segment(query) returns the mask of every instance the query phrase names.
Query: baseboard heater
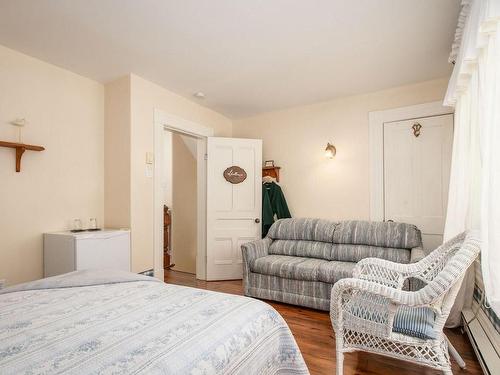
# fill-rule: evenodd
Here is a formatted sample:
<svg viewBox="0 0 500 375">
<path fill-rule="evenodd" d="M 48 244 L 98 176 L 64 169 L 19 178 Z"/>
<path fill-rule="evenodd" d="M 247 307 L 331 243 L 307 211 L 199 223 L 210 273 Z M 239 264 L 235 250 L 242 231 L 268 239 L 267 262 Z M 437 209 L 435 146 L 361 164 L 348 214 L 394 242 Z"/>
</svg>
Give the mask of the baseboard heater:
<svg viewBox="0 0 500 375">
<path fill-rule="evenodd" d="M 462 310 L 462 316 L 464 323 L 464 328 L 467 333 L 484 373 L 488 375 L 495 375 L 500 374 L 500 335 L 483 309 L 479 307 L 478 303 L 474 300 L 472 308 Z"/>
</svg>

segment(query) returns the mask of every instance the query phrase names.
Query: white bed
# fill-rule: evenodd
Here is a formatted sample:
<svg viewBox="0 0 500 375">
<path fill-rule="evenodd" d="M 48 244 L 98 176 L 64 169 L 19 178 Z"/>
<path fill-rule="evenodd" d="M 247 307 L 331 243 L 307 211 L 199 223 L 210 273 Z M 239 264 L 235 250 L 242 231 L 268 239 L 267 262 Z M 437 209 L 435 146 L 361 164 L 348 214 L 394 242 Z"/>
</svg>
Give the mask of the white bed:
<svg viewBox="0 0 500 375">
<path fill-rule="evenodd" d="M 80 271 L 0 290 L 0 374 L 194 374 L 308 374 L 307 368 L 290 330 L 280 315 L 266 303 L 250 298 L 161 283 L 155 279 L 131 273 L 101 270 L 97 271 Z"/>
</svg>

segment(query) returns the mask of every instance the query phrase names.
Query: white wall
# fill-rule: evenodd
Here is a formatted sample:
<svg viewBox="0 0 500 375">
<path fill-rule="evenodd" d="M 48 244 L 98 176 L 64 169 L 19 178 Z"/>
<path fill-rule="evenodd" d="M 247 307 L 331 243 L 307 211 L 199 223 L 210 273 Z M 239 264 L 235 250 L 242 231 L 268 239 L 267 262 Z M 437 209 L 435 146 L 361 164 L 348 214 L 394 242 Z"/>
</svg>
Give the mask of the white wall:
<svg viewBox="0 0 500 375">
<path fill-rule="evenodd" d="M 124 149 L 131 148 L 126 153 L 129 164 L 128 169 L 130 176 L 130 192 L 120 197 L 116 204 L 122 201 L 124 205 L 130 204 L 129 220 L 131 231 L 131 257 L 132 271 L 141 272 L 153 268 L 153 178 L 146 173 L 146 153 L 154 151 L 154 110 L 158 109 L 170 114 L 213 128 L 216 135 L 229 137 L 232 133 L 232 125 L 231 120 L 213 111 L 163 88 L 138 76 L 132 74 L 127 77 L 122 77 L 119 81 L 126 80 L 130 82 L 119 89 L 120 83 L 112 82 L 106 85 L 107 93 L 113 91 L 123 102 L 123 97 L 128 97 L 130 101 L 130 120 L 121 121 L 112 116 L 106 119 L 106 127 L 125 122 L 122 127 L 131 134 L 129 139 L 123 138 L 118 142 L 113 143 L 110 139 L 106 139 L 106 148 L 111 145 L 116 148 Z M 113 175 L 113 164 L 109 162 L 106 166 L 106 174 Z M 117 111 L 114 116 L 122 116 Z M 113 99 L 107 95 L 108 101 Z M 107 205 L 106 216 L 109 214 Z"/>
<path fill-rule="evenodd" d="M 274 159 L 276 164 L 282 167 L 280 172 L 281 184 L 293 217 L 316 217 L 336 219 L 369 219 L 369 136 L 368 112 L 441 100 L 444 96 L 447 84 L 447 78 L 361 95 L 355 96 L 269 113 L 233 121 L 233 137 L 258 138 L 263 139 L 263 160 Z M 328 141 L 332 142 L 337 148 L 337 155 L 333 160 L 324 158 L 324 150 Z"/>
<path fill-rule="evenodd" d="M 153 268 L 153 178 L 147 177 L 145 173 L 145 153 L 154 151 L 154 108 L 158 109 L 170 114 L 198 123 L 205 126 L 214 128 L 216 135 L 230 136 L 232 132 L 232 125 L 230 120 L 218 113 L 186 99 L 142 78 L 131 74 L 131 103 L 132 107 L 131 128 L 131 214 L 132 244 L 132 268 L 136 273 Z"/>
<path fill-rule="evenodd" d="M 13 149 L 0 148 L 0 279 L 5 278 L 9 285 L 43 277 L 42 248 L 42 233 L 69 228 L 72 218 L 81 218 L 85 222 L 91 217 L 95 217 L 103 224 L 104 170 L 103 142 L 104 134 L 104 90 L 101 84 L 9 49 L 0 46 L 0 140 L 17 141 L 16 129 L 7 123 L 18 117 L 25 117 L 29 123 L 24 129 L 23 142 L 45 146 L 46 150 L 42 152 L 25 151 L 20 174 L 15 172 L 15 153 Z"/>
</svg>

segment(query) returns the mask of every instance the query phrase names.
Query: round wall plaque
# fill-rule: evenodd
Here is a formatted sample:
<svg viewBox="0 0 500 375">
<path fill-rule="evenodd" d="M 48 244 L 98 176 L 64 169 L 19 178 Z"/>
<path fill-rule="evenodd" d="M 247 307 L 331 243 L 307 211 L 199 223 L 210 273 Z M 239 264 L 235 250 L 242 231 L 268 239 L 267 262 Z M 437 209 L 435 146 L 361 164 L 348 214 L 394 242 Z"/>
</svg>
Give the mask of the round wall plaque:
<svg viewBox="0 0 500 375">
<path fill-rule="evenodd" d="M 224 178 L 229 182 L 233 184 L 237 184 L 241 183 L 247 178 L 247 174 L 245 170 L 238 166 L 232 166 L 228 168 L 223 172 L 223 174 Z"/>
</svg>

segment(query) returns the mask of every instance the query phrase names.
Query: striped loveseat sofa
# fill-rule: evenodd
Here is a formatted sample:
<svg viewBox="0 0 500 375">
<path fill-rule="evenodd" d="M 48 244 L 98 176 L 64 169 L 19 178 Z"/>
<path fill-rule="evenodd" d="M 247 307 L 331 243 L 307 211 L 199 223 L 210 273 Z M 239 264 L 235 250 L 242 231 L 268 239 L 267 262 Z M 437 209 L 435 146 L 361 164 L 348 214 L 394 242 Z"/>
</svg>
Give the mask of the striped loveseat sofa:
<svg viewBox="0 0 500 375">
<path fill-rule="evenodd" d="M 283 219 L 275 222 L 264 239 L 248 243 L 242 245 L 243 265 L 243 278 L 245 295 L 264 299 L 272 300 L 324 310 L 328 310 L 332 285 L 342 278 L 351 277 L 355 264 L 363 258 L 376 257 L 400 263 L 408 263 L 417 261 L 425 256 L 422 247 L 421 233 L 414 225 L 390 222 L 344 221 L 337 222 L 319 219 L 299 219 Z"/>
</svg>

